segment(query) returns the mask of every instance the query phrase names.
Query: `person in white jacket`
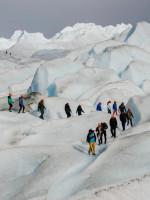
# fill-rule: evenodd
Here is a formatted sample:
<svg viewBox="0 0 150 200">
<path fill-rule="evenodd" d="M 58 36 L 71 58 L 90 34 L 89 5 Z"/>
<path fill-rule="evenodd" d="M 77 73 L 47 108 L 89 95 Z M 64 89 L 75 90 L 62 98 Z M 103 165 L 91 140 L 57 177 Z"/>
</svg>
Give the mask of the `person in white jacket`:
<svg viewBox="0 0 150 200">
<path fill-rule="evenodd" d="M 107 106 L 108 114 L 111 114 L 111 101 L 110 99 L 107 103 Z"/>
</svg>

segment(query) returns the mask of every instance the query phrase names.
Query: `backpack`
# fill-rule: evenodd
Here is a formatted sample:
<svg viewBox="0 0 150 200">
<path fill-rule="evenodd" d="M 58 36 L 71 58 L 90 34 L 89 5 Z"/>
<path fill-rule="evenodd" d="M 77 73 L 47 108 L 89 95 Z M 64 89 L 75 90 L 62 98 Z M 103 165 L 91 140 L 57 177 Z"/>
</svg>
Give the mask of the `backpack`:
<svg viewBox="0 0 150 200">
<path fill-rule="evenodd" d="M 88 133 L 86 141 L 89 143 L 90 141 L 89 133 Z"/>
<path fill-rule="evenodd" d="M 104 129 L 108 129 L 108 125 L 104 122 L 103 124 L 102 122 L 102 128 Z"/>
</svg>

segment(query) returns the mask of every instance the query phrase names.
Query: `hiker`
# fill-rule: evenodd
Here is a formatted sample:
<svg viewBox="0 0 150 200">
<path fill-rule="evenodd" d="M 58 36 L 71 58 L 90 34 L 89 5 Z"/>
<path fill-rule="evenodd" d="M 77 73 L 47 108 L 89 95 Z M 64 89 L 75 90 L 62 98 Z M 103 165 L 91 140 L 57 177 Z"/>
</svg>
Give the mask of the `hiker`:
<svg viewBox="0 0 150 200">
<path fill-rule="evenodd" d="M 84 112 L 82 108 L 80 104 L 77 108 L 76 114 L 77 113 L 79 114 L 77 115 L 82 115 L 82 111 L 84 114 Z"/>
<path fill-rule="evenodd" d="M 110 99 L 107 103 L 107 106 L 108 114 L 111 114 L 111 101 Z"/>
<path fill-rule="evenodd" d="M 102 128 L 101 123 L 98 123 L 98 127 L 96 128 L 97 136 L 99 144 L 100 146 L 101 142 L 101 130 Z"/>
<path fill-rule="evenodd" d="M 87 137 L 87 142 L 89 142 L 89 152 L 88 150 L 89 156 L 91 151 L 92 151 L 93 155 L 97 155 L 95 153 L 95 146 L 96 140 L 96 136 L 94 132 L 94 129 L 90 129 L 88 134 Z"/>
<path fill-rule="evenodd" d="M 131 108 L 129 106 L 127 113 L 127 125 L 129 125 L 129 121 L 131 125 L 133 128 L 132 118 L 134 118 L 134 117 L 131 111 Z"/>
<path fill-rule="evenodd" d="M 13 102 L 14 103 L 11 97 L 12 95 L 13 94 L 9 93 L 8 100 L 9 108 L 9 112 L 12 112 L 12 110 L 11 110 L 13 106 Z"/>
<path fill-rule="evenodd" d="M 116 114 L 117 116 L 117 103 L 118 102 L 114 101 L 113 108 L 113 115 Z"/>
<path fill-rule="evenodd" d="M 113 116 L 115 115 L 112 115 L 110 121 L 111 132 L 112 136 L 110 136 L 116 138 L 116 133 L 117 123 L 117 119 Z"/>
<path fill-rule="evenodd" d="M 122 126 L 124 132 L 125 131 L 125 127 L 127 120 L 127 114 L 123 112 L 120 114 L 120 121 L 122 122 Z"/>
<path fill-rule="evenodd" d="M 71 117 L 71 112 L 73 111 L 71 111 L 69 103 L 66 103 L 65 106 L 65 111 L 67 115 L 67 118 Z"/>
<path fill-rule="evenodd" d="M 104 122 L 102 123 L 101 124 L 101 128 L 102 126 L 101 131 L 101 144 L 103 144 L 103 136 L 104 134 L 105 142 L 106 145 L 107 139 L 106 131 L 108 127 L 106 123 Z"/>
<path fill-rule="evenodd" d="M 102 111 L 102 105 L 101 107 L 102 103 L 103 102 L 99 102 L 96 109 L 98 111 Z"/>
<path fill-rule="evenodd" d="M 119 107 L 118 111 L 121 113 L 124 112 L 125 114 L 126 110 L 124 103 L 123 101 Z"/>
<path fill-rule="evenodd" d="M 46 109 L 44 105 L 44 99 L 43 99 L 39 102 L 38 107 L 38 111 L 42 112 L 40 113 L 42 114 L 38 117 L 44 120 L 44 116 L 43 118 L 44 113 L 44 109 Z"/>
<path fill-rule="evenodd" d="M 23 112 L 21 113 L 26 113 L 24 112 L 25 108 L 23 101 L 24 95 L 21 95 L 19 98 L 19 106 L 20 108 L 18 113 L 20 113 L 23 107 Z"/>
</svg>

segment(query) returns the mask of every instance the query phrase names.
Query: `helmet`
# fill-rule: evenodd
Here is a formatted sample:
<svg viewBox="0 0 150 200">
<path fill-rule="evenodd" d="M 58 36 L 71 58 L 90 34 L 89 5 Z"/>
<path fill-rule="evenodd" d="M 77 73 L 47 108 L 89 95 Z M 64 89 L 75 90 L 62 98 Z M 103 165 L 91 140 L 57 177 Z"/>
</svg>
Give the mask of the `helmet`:
<svg viewBox="0 0 150 200">
<path fill-rule="evenodd" d="M 21 95 L 21 98 L 25 97 L 23 96 L 25 95 Z"/>
<path fill-rule="evenodd" d="M 44 102 L 44 99 L 40 100 L 43 102 Z"/>
<path fill-rule="evenodd" d="M 9 92 L 9 96 L 12 96 L 11 92 L 10 94 Z"/>
<path fill-rule="evenodd" d="M 101 126 L 101 123 L 98 123 L 98 126 Z"/>
<path fill-rule="evenodd" d="M 121 103 L 124 104 L 124 102 Z"/>
<path fill-rule="evenodd" d="M 88 129 L 91 131 L 92 129 L 93 128 Z"/>
<path fill-rule="evenodd" d="M 113 118 L 114 118 L 114 115 L 110 116 Z"/>
<path fill-rule="evenodd" d="M 116 101 L 113 102 L 116 103 Z"/>
<path fill-rule="evenodd" d="M 109 100 L 109 103 L 111 103 L 111 100 Z"/>
<path fill-rule="evenodd" d="M 131 110 L 130 106 L 128 109 L 129 110 Z"/>
<path fill-rule="evenodd" d="M 99 103 L 102 104 L 102 102 Z"/>
</svg>

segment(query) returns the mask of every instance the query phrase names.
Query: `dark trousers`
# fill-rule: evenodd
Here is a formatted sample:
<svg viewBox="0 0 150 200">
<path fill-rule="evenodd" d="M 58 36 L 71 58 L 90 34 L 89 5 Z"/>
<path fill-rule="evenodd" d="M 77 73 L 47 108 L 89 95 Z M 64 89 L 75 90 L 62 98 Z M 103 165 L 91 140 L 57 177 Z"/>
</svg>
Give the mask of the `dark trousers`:
<svg viewBox="0 0 150 200">
<path fill-rule="evenodd" d="M 109 108 L 108 110 L 108 114 L 111 114 L 111 110 Z"/>
<path fill-rule="evenodd" d="M 129 119 L 128 120 L 127 124 L 128 126 L 130 121 L 131 126 L 133 126 L 132 119 L 133 118 Z"/>
<path fill-rule="evenodd" d="M 25 107 L 24 106 L 20 106 L 19 112 L 17 113 L 20 113 L 23 108 L 23 113 L 25 109 Z"/>
<path fill-rule="evenodd" d="M 44 116 L 44 110 L 40 110 L 41 114 L 39 118 L 44 119 L 43 114 Z"/>
<path fill-rule="evenodd" d="M 66 112 L 67 116 L 67 118 L 71 117 L 71 113 L 70 112 Z"/>
<path fill-rule="evenodd" d="M 111 131 L 112 137 L 116 138 L 116 128 L 112 127 L 111 126 Z"/>
<path fill-rule="evenodd" d="M 14 106 L 11 104 L 9 104 L 10 108 L 9 106 L 9 111 L 11 111 L 11 108 Z"/>
<path fill-rule="evenodd" d="M 106 130 L 103 130 L 101 133 L 101 144 L 103 144 L 103 136 L 104 134 L 105 141 L 105 145 L 107 141 Z"/>
<path fill-rule="evenodd" d="M 82 115 L 82 113 L 80 112 L 78 112 L 78 116 Z"/>
<path fill-rule="evenodd" d="M 125 129 L 126 121 L 122 121 L 122 126 L 124 132 Z"/>
</svg>

